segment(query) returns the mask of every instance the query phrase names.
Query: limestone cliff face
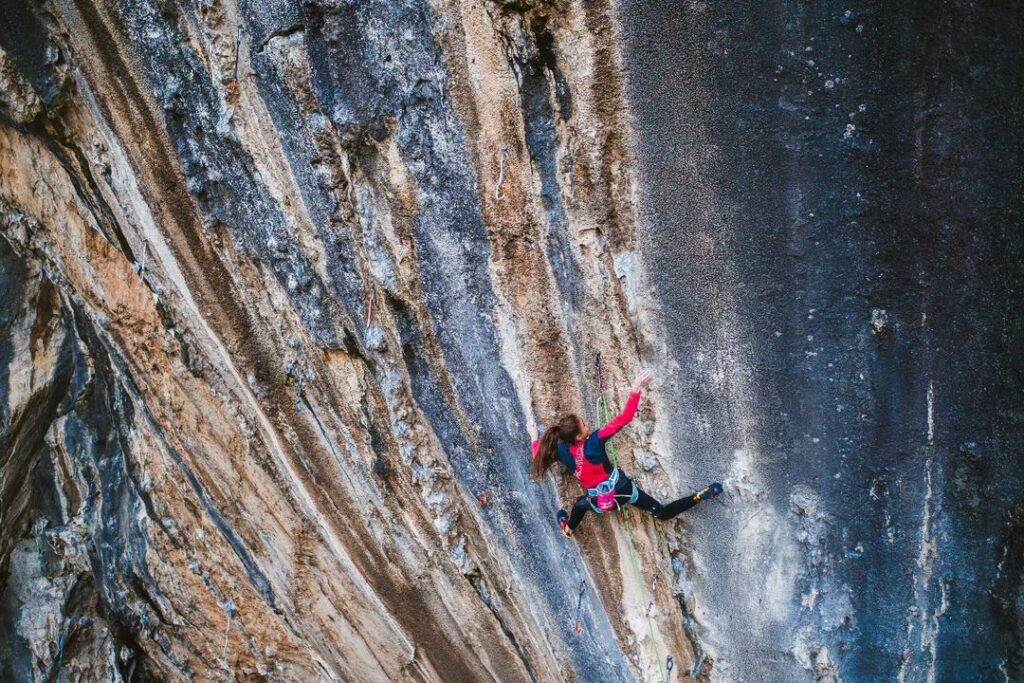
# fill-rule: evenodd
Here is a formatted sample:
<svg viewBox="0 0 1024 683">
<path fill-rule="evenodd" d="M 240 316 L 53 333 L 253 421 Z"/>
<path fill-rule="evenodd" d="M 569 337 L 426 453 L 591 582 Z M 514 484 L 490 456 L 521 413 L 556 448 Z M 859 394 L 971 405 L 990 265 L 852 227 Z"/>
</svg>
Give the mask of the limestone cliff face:
<svg viewBox="0 0 1024 683">
<path fill-rule="evenodd" d="M 0 21 L 0 576 L 0 676 L 5 680 L 537 680 L 958 680 L 1022 676 L 1022 504 L 1020 142 L 1020 17 L 966 6 L 936 18 L 874 7 L 784 5 L 762 14 L 699 3 L 453 0 L 43 0 L 7 0 Z M 623 462 L 644 488 L 665 500 L 721 478 L 727 495 L 666 524 L 632 514 L 643 589 L 635 577 L 621 519 L 591 516 L 570 543 L 555 532 L 554 512 L 578 492 L 564 476 L 529 482 L 527 420 L 547 421 L 570 409 L 590 417 L 601 390 L 618 406 L 631 374 L 650 366 L 659 378 L 620 446 Z"/>
<path fill-rule="evenodd" d="M 656 669 L 642 606 L 627 581 L 622 532 L 612 524 L 591 524 L 577 547 L 554 533 L 555 487 L 528 483 L 525 415 L 590 410 L 598 352 L 608 386 L 619 387 L 637 363 L 638 269 L 631 264 L 633 223 L 619 70 L 610 7 L 595 4 L 532 8 L 485 3 L 379 3 L 14 3 L 3 35 L 4 121 L 0 136 L 6 289 L 4 455 L 5 677 L 28 680 L 61 674 L 81 678 L 433 680 L 628 679 Z M 690 659 L 682 611 L 664 579 L 654 606 L 659 651 Z M 642 544 L 649 573 L 663 552 L 647 534 Z M 638 444 L 651 441 L 641 428 L 630 437 Z"/>
</svg>

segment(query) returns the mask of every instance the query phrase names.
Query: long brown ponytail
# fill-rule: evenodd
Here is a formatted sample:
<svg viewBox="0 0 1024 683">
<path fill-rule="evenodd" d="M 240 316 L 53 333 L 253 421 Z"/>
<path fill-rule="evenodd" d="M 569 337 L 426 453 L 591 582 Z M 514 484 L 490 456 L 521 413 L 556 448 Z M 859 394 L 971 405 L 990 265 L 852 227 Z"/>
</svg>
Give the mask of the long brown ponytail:
<svg viewBox="0 0 1024 683">
<path fill-rule="evenodd" d="M 541 479 L 557 457 L 557 447 L 560 441 L 571 443 L 575 442 L 581 431 L 579 418 L 575 415 L 569 414 L 562 417 L 556 425 L 548 428 L 540 439 L 537 453 L 531 465 L 531 472 L 534 479 Z"/>
</svg>

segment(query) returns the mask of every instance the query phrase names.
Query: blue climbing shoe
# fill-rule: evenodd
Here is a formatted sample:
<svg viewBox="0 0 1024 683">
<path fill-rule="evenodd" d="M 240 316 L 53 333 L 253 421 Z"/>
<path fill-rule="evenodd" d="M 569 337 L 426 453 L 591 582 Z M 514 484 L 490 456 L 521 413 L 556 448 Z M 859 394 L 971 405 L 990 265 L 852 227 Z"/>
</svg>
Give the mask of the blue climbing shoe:
<svg viewBox="0 0 1024 683">
<path fill-rule="evenodd" d="M 560 509 L 556 516 L 558 522 L 562 533 L 566 538 L 571 538 L 573 533 L 573 532 L 568 523 L 569 518 L 567 513 L 564 510 Z"/>
<path fill-rule="evenodd" d="M 694 500 L 699 501 L 706 498 L 711 498 L 721 494 L 723 492 L 723 488 L 721 484 L 717 482 L 713 482 L 709 486 L 694 494 Z"/>
</svg>

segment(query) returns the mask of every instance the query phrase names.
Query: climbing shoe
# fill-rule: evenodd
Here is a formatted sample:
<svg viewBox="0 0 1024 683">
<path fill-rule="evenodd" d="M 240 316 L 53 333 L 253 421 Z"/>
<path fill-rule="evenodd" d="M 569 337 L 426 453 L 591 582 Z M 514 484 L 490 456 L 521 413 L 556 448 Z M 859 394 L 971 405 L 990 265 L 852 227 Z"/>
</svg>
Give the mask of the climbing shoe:
<svg viewBox="0 0 1024 683">
<path fill-rule="evenodd" d="M 723 489 L 722 485 L 717 482 L 713 482 L 709 486 L 694 494 L 694 500 L 699 501 L 708 498 L 714 497 L 722 493 Z"/>
<path fill-rule="evenodd" d="M 567 538 L 571 538 L 573 533 L 573 532 L 568 523 L 569 518 L 567 513 L 563 510 L 559 509 L 556 517 L 559 523 L 563 535 Z"/>
</svg>

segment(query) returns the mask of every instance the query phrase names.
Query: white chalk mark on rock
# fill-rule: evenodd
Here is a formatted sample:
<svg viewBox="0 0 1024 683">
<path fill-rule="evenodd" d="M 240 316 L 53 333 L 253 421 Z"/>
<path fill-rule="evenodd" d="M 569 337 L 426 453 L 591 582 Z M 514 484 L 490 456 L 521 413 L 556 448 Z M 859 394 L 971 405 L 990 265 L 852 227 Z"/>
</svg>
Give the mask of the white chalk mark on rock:
<svg viewBox="0 0 1024 683">
<path fill-rule="evenodd" d="M 927 394 L 927 437 L 929 445 L 934 445 L 934 390 L 933 383 L 930 379 Z"/>
<path fill-rule="evenodd" d="M 914 665 L 914 652 L 929 653 L 929 664 L 926 681 L 932 683 L 936 680 L 937 642 L 940 628 L 939 621 L 948 609 L 947 587 L 943 581 L 939 580 L 940 597 L 938 606 L 930 613 L 931 601 L 929 597 L 937 554 L 937 542 L 934 537 L 933 474 L 933 463 L 930 458 L 926 464 L 926 488 L 917 564 L 918 569 L 914 576 L 914 602 L 907 615 L 907 635 L 897 682 L 906 683 L 908 673 L 921 670 Z M 915 616 L 919 625 L 915 649 Z"/>
<path fill-rule="evenodd" d="M 500 194 L 500 192 L 504 182 L 506 167 L 508 159 L 508 149 L 507 145 L 502 145 L 498 179 L 495 191 L 495 198 L 498 202 L 503 200 Z"/>
</svg>

